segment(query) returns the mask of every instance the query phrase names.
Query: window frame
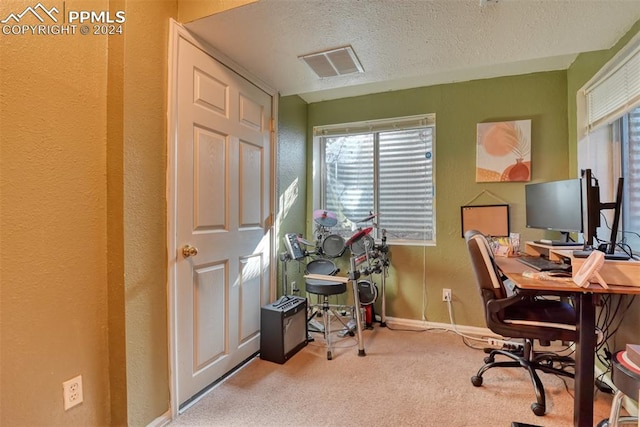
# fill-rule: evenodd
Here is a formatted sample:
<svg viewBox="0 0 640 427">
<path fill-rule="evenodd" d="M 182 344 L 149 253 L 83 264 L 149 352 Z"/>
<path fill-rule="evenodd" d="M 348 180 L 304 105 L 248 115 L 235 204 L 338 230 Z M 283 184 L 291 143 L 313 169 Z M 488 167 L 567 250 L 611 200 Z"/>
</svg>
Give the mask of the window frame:
<svg viewBox="0 0 640 427">
<path fill-rule="evenodd" d="M 432 239 L 425 240 L 400 239 L 387 235 L 389 244 L 409 246 L 436 246 L 436 240 L 436 157 L 436 117 L 434 113 L 428 113 L 419 115 L 355 122 L 314 126 L 313 130 L 312 193 L 312 211 L 325 208 L 325 190 L 324 183 L 326 178 L 325 171 L 326 171 L 324 145 L 322 141 L 323 137 L 362 134 L 373 134 L 374 163 L 373 168 L 374 207 L 378 205 L 380 188 L 379 175 L 379 154 L 378 133 L 385 132 L 431 127 L 431 148 L 432 170 L 431 184 L 432 192 L 432 216 L 431 220 L 432 234 Z M 382 236 L 374 236 L 377 240 Z"/>
<path fill-rule="evenodd" d="M 618 177 L 623 177 L 625 189 L 623 197 L 623 206 L 617 241 L 626 243 L 636 252 L 640 250 L 639 240 L 633 237 L 630 245 L 628 241 L 631 234 L 640 232 L 639 230 L 629 230 L 629 221 L 624 217 L 629 204 L 628 189 L 630 180 L 629 171 L 629 161 L 625 147 L 624 138 L 628 136 L 625 125 L 626 119 L 633 110 L 640 107 L 640 64 L 640 34 L 638 34 L 590 79 L 577 94 L 577 140 L 578 173 L 587 168 L 594 170 L 601 187 L 601 201 L 606 202 L 612 201 Z M 620 91 L 620 95 L 612 98 L 619 99 L 618 104 L 611 101 L 609 94 L 604 93 L 603 87 L 611 86 L 611 81 L 625 82 L 616 86 Z M 604 218 L 599 235 L 605 236 L 604 230 L 612 224 L 612 212 L 603 211 Z M 624 74 L 625 78 L 621 78 L 615 73 Z"/>
</svg>

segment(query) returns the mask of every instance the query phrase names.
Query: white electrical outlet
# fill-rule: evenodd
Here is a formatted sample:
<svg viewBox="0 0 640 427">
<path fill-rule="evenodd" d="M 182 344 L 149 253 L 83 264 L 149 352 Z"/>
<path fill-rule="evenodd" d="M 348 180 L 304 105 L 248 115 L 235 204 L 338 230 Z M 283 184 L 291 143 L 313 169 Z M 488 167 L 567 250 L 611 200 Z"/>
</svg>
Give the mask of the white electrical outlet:
<svg viewBox="0 0 640 427">
<path fill-rule="evenodd" d="M 446 302 L 451 301 L 451 289 L 443 288 L 442 293 L 442 301 Z"/>
<path fill-rule="evenodd" d="M 64 410 L 67 410 L 83 402 L 82 376 L 80 375 L 64 382 L 63 383 L 63 390 Z"/>
</svg>

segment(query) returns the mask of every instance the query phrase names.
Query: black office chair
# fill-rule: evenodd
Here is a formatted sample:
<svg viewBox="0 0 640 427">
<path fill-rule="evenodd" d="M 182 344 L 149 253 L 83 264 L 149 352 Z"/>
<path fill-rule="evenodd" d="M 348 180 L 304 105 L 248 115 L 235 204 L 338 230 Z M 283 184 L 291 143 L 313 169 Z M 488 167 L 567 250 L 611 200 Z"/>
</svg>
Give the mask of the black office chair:
<svg viewBox="0 0 640 427">
<path fill-rule="evenodd" d="M 576 313 L 572 305 L 557 298 L 546 299 L 540 293 L 519 291 L 509 292 L 504 282 L 505 278 L 501 273 L 495 261 L 490 245 L 484 235 L 477 231 L 471 230 L 465 233 L 465 237 L 472 265 L 483 303 L 486 325 L 492 331 L 502 336 L 524 340 L 524 350 L 519 352 L 499 349 L 492 350 L 477 374 L 471 378 L 472 384 L 477 387 L 482 385 L 484 372 L 495 367 L 515 367 L 527 369 L 533 383 L 537 401 L 530 406 L 536 416 L 543 416 L 546 411 L 546 403 L 543 385 L 536 371 L 544 372 L 573 378 L 574 374 L 564 368 L 574 368 L 574 361 L 570 357 L 560 356 L 550 352 L 539 353 L 534 352 L 533 341 L 538 340 L 542 346 L 548 346 L 551 341 L 576 341 Z M 495 361 L 498 355 L 511 359 L 507 361 Z"/>
</svg>

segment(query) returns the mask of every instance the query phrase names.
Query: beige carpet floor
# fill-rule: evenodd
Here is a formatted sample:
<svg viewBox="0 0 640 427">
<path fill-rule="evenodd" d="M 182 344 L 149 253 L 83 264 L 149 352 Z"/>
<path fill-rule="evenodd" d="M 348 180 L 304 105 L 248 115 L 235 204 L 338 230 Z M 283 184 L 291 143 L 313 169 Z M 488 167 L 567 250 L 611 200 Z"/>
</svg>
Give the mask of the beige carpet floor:
<svg viewBox="0 0 640 427">
<path fill-rule="evenodd" d="M 356 338 L 351 337 L 335 338 L 334 359 L 328 361 L 321 334 L 311 334 L 315 339 L 283 365 L 256 358 L 215 388 L 170 424 L 174 427 L 183 426 L 501 426 L 510 427 L 512 421 L 548 427 L 567 427 L 573 425 L 573 379 L 563 380 L 553 375 L 541 374 L 547 397 L 547 415 L 536 417 L 529 408 L 536 399 L 530 379 L 524 369 L 494 368 L 485 374 L 483 387 L 473 387 L 469 379 L 483 363 L 484 351 L 467 347 L 456 333 L 437 330 L 419 332 L 396 330 L 391 323 L 389 328 L 376 327 L 364 332 L 366 357 L 358 357 Z M 597 392 L 594 397 L 594 425 L 608 415 L 612 396 Z M 482 343 L 476 342 L 474 346 L 482 347 Z"/>
</svg>

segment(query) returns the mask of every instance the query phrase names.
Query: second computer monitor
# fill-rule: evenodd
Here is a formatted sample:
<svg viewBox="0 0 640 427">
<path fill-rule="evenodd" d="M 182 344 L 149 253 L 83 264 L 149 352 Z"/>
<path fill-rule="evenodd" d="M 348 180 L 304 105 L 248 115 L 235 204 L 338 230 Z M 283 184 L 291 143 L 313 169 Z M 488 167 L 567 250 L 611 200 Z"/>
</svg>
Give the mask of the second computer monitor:
<svg viewBox="0 0 640 427">
<path fill-rule="evenodd" d="M 526 227 L 561 232 L 566 240 L 571 232 L 583 233 L 583 205 L 581 179 L 580 178 L 532 184 L 525 185 L 526 213 Z"/>
</svg>

